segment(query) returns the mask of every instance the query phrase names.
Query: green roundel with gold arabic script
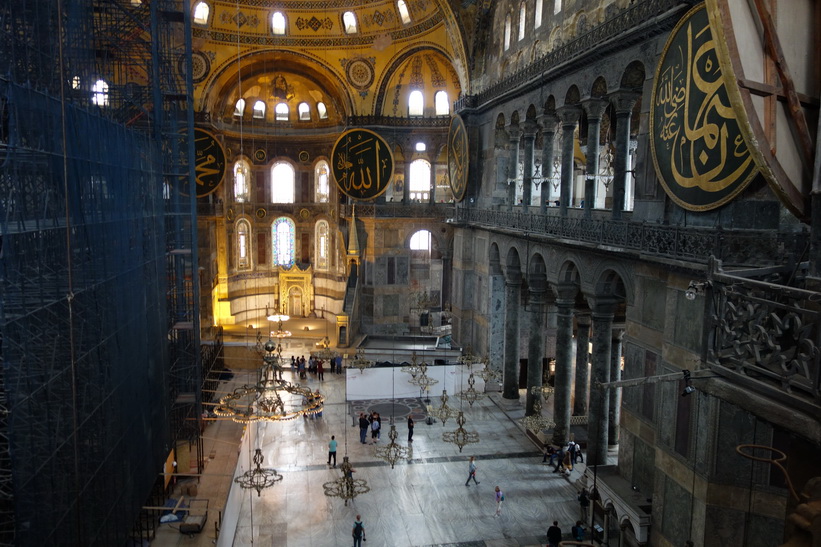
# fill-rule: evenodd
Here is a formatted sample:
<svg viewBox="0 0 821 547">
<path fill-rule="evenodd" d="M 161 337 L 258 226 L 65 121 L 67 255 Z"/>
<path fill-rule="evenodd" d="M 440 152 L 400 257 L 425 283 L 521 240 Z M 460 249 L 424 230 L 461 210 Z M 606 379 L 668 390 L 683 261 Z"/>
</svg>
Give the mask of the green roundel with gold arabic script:
<svg viewBox="0 0 821 547">
<path fill-rule="evenodd" d="M 360 200 L 372 200 L 386 191 L 393 175 L 394 163 L 392 153 L 387 143 L 375 132 L 365 129 L 352 129 L 343 133 L 336 142 L 332 152 L 331 167 L 338 189 L 349 197 Z"/>
<path fill-rule="evenodd" d="M 758 171 L 742 133 L 727 91 L 706 10 L 702 4 L 687 13 L 677 25 L 669 38 L 656 71 L 652 95 L 650 130 L 651 149 L 656 173 L 670 198 L 683 208 L 694 211 L 703 211 L 716 208 L 732 200 L 746 187 Z"/>
</svg>

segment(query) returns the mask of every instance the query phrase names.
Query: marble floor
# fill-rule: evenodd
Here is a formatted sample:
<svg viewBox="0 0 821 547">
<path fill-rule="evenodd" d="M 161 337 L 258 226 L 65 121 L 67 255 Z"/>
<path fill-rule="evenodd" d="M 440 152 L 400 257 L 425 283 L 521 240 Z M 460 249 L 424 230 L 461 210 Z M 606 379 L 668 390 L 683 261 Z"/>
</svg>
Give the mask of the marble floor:
<svg viewBox="0 0 821 547">
<path fill-rule="evenodd" d="M 564 478 L 542 463 L 542 454 L 517 421 L 524 415 L 524 389 L 519 400 L 504 400 L 499 393 L 488 393 L 471 407 L 464 403 L 466 430 L 479 432 L 480 442 L 466 445 L 461 453 L 456 445 L 444 441 L 442 433 L 456 429 L 455 420 L 430 424 L 417 419 L 412 445 L 412 457 L 392 466 L 374 456 L 373 444 L 360 445 L 358 426 L 353 423 L 353 413 L 379 404 L 385 429 L 378 444 L 388 444 L 390 410 L 394 412 L 399 445 L 408 446 L 405 415 L 417 412 L 422 401 L 345 401 L 345 375 L 326 374 L 323 383 L 312 376 L 302 383 L 325 393 L 326 403 L 322 418 L 252 424 L 265 459 L 262 467 L 276 469 L 284 479 L 259 494 L 254 490 L 241 490 L 242 508 L 233 539 L 221 537 L 219 543 L 242 547 L 254 545 L 293 547 L 326 547 L 352 545 L 351 528 L 357 514 L 361 515 L 366 529 L 366 547 L 442 546 L 544 546 L 547 526 L 555 519 L 567 535 L 580 514 L 576 498 L 584 465 L 577 465 L 570 478 Z M 178 524 L 163 524 L 151 545 L 157 547 L 214 545 L 219 511 L 224 506 L 242 439 L 242 427 L 228 420 L 216 420 L 206 428 L 204 439 L 207 461 L 205 475 L 199 479 L 197 497 L 210 500 L 209 523 L 201 533 L 190 536 L 179 532 Z M 338 464 L 346 454 L 356 470 L 355 478 L 365 480 L 370 490 L 345 504 L 343 499 L 325 496 L 323 484 L 342 476 L 339 470 L 328 467 L 328 442 L 333 434 L 338 441 Z M 476 456 L 478 485 L 465 486 L 469 456 Z M 505 493 L 501 517 L 495 517 L 494 487 L 498 485 Z M 235 378 L 221 386 L 226 392 L 234 386 L 254 380 L 237 371 Z M 452 396 L 448 404 L 458 407 L 461 401 Z M 432 397 L 432 405 L 439 405 L 439 397 Z"/>
</svg>

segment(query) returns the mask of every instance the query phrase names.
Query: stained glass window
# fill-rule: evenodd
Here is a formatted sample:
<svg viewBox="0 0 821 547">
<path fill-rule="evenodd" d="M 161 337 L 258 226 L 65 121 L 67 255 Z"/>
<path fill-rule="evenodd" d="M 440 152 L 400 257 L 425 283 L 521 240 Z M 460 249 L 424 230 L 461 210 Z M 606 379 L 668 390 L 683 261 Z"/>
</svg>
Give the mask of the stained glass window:
<svg viewBox="0 0 821 547">
<path fill-rule="evenodd" d="M 272 248 L 273 264 L 276 266 L 290 266 L 294 264 L 295 250 L 295 225 L 293 221 L 285 217 L 279 217 L 272 223 Z"/>
</svg>

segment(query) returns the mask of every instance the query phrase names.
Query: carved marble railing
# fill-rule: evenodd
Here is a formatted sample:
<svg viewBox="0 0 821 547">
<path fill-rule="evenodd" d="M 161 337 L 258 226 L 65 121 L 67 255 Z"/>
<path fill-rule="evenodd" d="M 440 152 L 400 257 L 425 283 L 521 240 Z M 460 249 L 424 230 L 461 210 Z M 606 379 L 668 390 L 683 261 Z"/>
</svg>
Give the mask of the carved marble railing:
<svg viewBox="0 0 821 547">
<path fill-rule="evenodd" d="M 711 327 L 713 332 L 707 360 L 713 369 L 754 390 L 806 411 L 815 416 L 821 416 L 821 330 L 818 325 L 821 314 L 821 292 L 786 286 L 780 279 L 775 282 L 740 277 L 719 272 L 708 276 L 708 295 L 712 296 L 713 313 Z M 791 270 L 784 273 L 784 278 L 803 278 Z"/>
<path fill-rule="evenodd" d="M 385 126 L 389 127 L 428 128 L 441 128 L 448 129 L 450 122 L 450 116 L 426 117 L 413 117 L 383 116 L 365 115 L 363 116 L 350 116 L 347 121 L 348 125 L 352 127 Z"/>
<path fill-rule="evenodd" d="M 633 3 L 628 7 L 582 34 L 577 38 L 555 48 L 546 54 L 510 76 L 479 91 L 477 95 L 460 97 L 456 102 L 456 111 L 460 112 L 466 108 L 475 108 L 492 100 L 501 95 L 542 77 L 544 73 L 590 53 L 607 42 L 619 36 L 636 30 L 643 25 L 653 22 L 650 28 L 637 33 L 640 40 L 645 40 L 649 37 L 671 29 L 678 17 L 672 17 L 666 23 L 659 17 L 679 6 L 683 9 L 693 2 L 678 0 L 640 0 Z M 619 45 L 623 47 L 632 42 L 620 38 Z"/>
<path fill-rule="evenodd" d="M 711 257 L 719 258 L 726 265 L 754 265 L 783 264 L 791 257 L 800 256 L 805 248 L 808 236 L 804 233 L 780 233 L 769 230 L 723 230 L 719 228 L 702 228 L 643 223 L 626 220 L 621 221 L 597 218 L 565 217 L 555 214 L 539 214 L 494 210 L 458 208 L 454 222 L 544 236 L 599 245 L 609 248 L 640 252 L 644 255 L 707 264 Z"/>
</svg>

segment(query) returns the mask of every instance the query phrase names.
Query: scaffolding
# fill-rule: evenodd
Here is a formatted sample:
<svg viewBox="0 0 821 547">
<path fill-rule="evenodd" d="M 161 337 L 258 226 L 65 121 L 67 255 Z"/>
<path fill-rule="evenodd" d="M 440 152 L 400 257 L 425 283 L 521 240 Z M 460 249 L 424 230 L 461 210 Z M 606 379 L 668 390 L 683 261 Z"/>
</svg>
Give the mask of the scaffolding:
<svg viewBox="0 0 821 547">
<path fill-rule="evenodd" d="M 147 501 L 157 498 L 164 460 L 179 442 L 192 443 L 201 462 L 200 426 L 202 378 L 199 335 L 196 228 L 196 196 L 179 193 L 182 183 L 193 189 L 193 130 L 190 2 L 154 0 L 21 0 L 0 5 L 0 363 L 0 545 L 124 545 L 151 539 L 156 523 L 140 511 Z"/>
</svg>

